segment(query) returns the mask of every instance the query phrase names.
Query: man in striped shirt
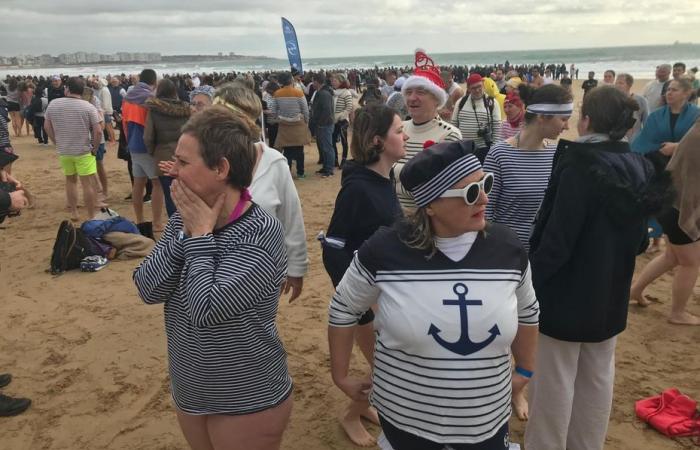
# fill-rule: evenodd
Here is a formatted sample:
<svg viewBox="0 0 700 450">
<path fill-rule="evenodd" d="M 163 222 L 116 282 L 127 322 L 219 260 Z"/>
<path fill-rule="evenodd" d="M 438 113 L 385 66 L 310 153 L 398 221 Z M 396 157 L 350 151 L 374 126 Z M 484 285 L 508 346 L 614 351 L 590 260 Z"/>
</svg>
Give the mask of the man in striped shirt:
<svg viewBox="0 0 700 450">
<path fill-rule="evenodd" d="M 462 98 L 453 112 L 452 119 L 452 124 L 459 128 L 464 139 L 473 140 L 477 147 L 477 156 L 482 164 L 491 145 L 501 139 L 501 117 L 500 108 L 495 105 L 495 101 L 484 93 L 483 78 L 479 73 L 472 73 L 467 79 L 467 97 Z"/>
<path fill-rule="evenodd" d="M 79 177 L 82 186 L 85 205 L 90 219 L 96 214 L 96 188 L 93 175 L 97 172 L 96 159 L 94 153 L 100 145 L 102 136 L 101 119 L 95 107 L 81 98 L 85 87 L 84 79 L 77 77 L 71 77 L 67 84 L 67 92 L 65 97 L 56 99 L 50 103 L 46 111 L 44 127 L 51 141 L 55 143 L 62 169 L 66 178 L 66 192 L 67 202 L 71 212 L 71 220 L 80 221 L 77 208 L 78 194 L 77 184 Z"/>
<path fill-rule="evenodd" d="M 402 208 L 407 211 L 415 210 L 415 204 L 411 195 L 404 189 L 399 180 L 399 175 L 404 165 L 412 158 L 423 150 L 426 142 L 438 143 L 444 141 L 457 141 L 463 139 L 459 129 L 444 121 L 438 115 L 438 110 L 446 104 L 448 97 L 439 69 L 423 51 L 416 50 L 416 68 L 413 75 L 403 83 L 402 91 L 411 120 L 404 121 L 404 132 L 410 137 L 406 143 L 406 155 L 394 166 L 397 194 Z"/>
</svg>

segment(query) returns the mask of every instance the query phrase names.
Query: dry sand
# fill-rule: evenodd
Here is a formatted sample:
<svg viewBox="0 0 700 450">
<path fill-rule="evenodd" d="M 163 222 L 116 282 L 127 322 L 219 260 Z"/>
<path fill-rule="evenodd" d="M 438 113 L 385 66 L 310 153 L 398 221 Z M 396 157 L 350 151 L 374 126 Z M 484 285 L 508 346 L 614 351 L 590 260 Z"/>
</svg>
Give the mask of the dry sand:
<svg viewBox="0 0 700 450">
<path fill-rule="evenodd" d="M 32 407 L 21 416 L 0 419 L 0 450 L 72 449 L 187 449 L 178 427 L 169 393 L 162 307 L 141 304 L 130 276 L 138 261 L 112 262 L 101 272 L 89 274 L 74 271 L 55 278 L 46 272 L 58 223 L 66 217 L 63 178 L 52 146 L 38 146 L 31 137 L 12 139 L 20 158 L 13 173 L 29 187 L 38 199 L 35 208 L 3 223 L 0 234 L 0 372 L 11 371 L 16 379 L 2 393 L 32 398 Z M 301 297 L 293 304 L 282 298 L 279 311 L 279 329 L 289 356 L 289 365 L 295 384 L 293 415 L 283 443 L 284 450 L 356 449 L 345 437 L 336 419 L 347 401 L 330 379 L 326 331 L 326 309 L 333 288 L 322 266 L 319 246 L 314 237 L 329 221 L 341 176 L 321 180 L 313 175 L 317 153 L 314 145 L 306 147 L 308 178 L 297 182 L 304 212 L 311 265 Z M 665 320 L 670 308 L 671 275 L 665 275 L 647 290 L 659 301 L 646 309 L 630 306 L 629 327 L 619 338 L 614 402 L 606 450 L 671 449 L 691 448 L 690 440 L 671 441 L 634 418 L 634 401 L 674 386 L 696 398 L 700 398 L 700 328 L 670 326 Z M 111 207 L 127 217 L 133 218 L 131 204 L 122 200 L 130 191 L 126 167 L 111 148 L 106 157 L 111 185 Z M 523 424 L 512 419 L 513 439 L 522 441 Z M 356 353 L 352 367 L 359 371 L 367 367 Z M 700 315 L 700 304 L 692 298 L 689 309 Z M 650 260 L 645 254 L 638 259 L 638 270 Z M 574 92 L 580 93 L 579 82 L 575 83 Z M 375 436 L 379 429 L 370 427 Z"/>
</svg>

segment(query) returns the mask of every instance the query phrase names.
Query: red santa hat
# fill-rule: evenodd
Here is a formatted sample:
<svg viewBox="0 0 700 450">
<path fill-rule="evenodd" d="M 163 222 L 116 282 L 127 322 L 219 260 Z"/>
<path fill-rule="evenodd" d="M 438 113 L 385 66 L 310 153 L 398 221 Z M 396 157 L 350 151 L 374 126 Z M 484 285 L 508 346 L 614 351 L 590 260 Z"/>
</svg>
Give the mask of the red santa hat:
<svg viewBox="0 0 700 450">
<path fill-rule="evenodd" d="M 440 67 L 435 65 L 433 60 L 421 49 L 415 50 L 415 67 L 413 75 L 406 79 L 401 90 L 404 95 L 406 90 L 412 88 L 422 88 L 434 95 L 438 101 L 438 108 L 442 108 L 446 103 L 448 99 L 448 95 L 445 89 L 444 83 L 440 75 Z"/>
</svg>

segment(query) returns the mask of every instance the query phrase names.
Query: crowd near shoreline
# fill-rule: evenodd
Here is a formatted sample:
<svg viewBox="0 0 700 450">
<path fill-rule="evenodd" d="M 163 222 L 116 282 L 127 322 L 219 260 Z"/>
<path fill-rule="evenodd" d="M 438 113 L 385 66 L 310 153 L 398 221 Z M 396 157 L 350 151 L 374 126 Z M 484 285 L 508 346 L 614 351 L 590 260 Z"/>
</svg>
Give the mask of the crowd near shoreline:
<svg viewBox="0 0 700 450">
<path fill-rule="evenodd" d="M 666 316 L 664 327 L 692 341 L 700 323 L 693 294 L 700 266 L 700 188 L 693 169 L 699 167 L 700 123 L 698 68 L 662 63 L 644 87 L 629 74 L 606 70 L 600 82 L 592 71 L 579 83 L 579 67 L 557 64 L 442 67 L 421 49 L 413 67 L 352 70 L 157 75 L 153 69 L 107 77 L 9 76 L 0 84 L 0 218 L 16 236 L 15 225 L 40 213 L 53 220 L 62 214 L 97 242 L 83 260 L 85 270 L 110 270 L 121 249 L 107 234 L 128 228 L 147 243 L 132 277 L 139 296 L 146 304 L 163 304 L 167 353 L 148 369 L 165 374 L 174 404 L 158 411 L 163 421 L 175 410 L 182 434 L 190 448 L 324 448 L 304 445 L 305 430 L 314 427 L 305 409 L 324 396 L 333 401 L 342 432 L 354 445 L 387 449 L 501 449 L 518 442 L 528 450 L 628 448 L 614 424 L 620 409 L 612 390 L 629 374 L 615 354 L 628 351 L 628 314 Z M 328 321 L 328 346 L 314 343 L 323 367 L 302 369 L 294 322 L 283 317 L 296 307 L 315 318 L 302 321 L 317 342 L 325 333 L 324 314 Z M 20 415 L 31 406 L 30 399 L 0 394 L 0 415 Z M 52 164 L 62 171 L 38 190 L 37 168 Z M 304 376 L 325 377 L 316 395 Z M 678 388 L 698 397 L 700 385 L 691 381 Z M 661 284 L 667 312 L 655 306 Z M 655 367 L 655 386 L 665 378 L 663 367 Z M 41 154 L 27 153 L 35 167 L 25 165 L 25 151 L 30 146 Z M 128 269 L 115 265 L 122 287 Z M 0 376 L 2 388 L 11 382 L 10 374 Z M 37 402 L 22 418 L 43 409 Z M 116 193 L 130 184 L 127 199 Z M 13 353 L 17 368 L 28 365 Z"/>
</svg>

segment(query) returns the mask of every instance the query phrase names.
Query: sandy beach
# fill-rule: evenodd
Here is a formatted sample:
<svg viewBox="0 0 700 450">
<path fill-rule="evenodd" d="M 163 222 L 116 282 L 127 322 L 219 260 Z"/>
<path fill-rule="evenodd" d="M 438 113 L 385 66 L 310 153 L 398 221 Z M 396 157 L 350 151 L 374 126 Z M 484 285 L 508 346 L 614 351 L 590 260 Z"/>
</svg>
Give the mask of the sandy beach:
<svg viewBox="0 0 700 450">
<path fill-rule="evenodd" d="M 69 216 L 65 208 L 64 181 L 53 146 L 37 145 L 33 136 L 11 139 L 20 158 L 12 172 L 36 196 L 36 206 L 0 225 L 0 371 L 13 373 L 14 381 L 2 393 L 32 398 L 32 407 L 20 416 L 0 419 L 0 450 L 145 449 L 188 449 L 180 432 L 170 398 L 162 307 L 144 305 L 138 297 L 130 275 L 139 260 L 113 261 L 99 273 L 70 272 L 56 278 L 46 272 L 58 224 Z M 336 421 L 348 400 L 331 382 L 326 334 L 328 302 L 333 288 L 323 268 L 316 234 L 327 227 L 341 179 L 340 174 L 326 180 L 315 176 L 317 151 L 314 144 L 306 147 L 307 179 L 295 181 L 303 206 L 310 261 L 302 296 L 290 305 L 285 297 L 280 302 L 278 322 L 295 385 L 293 414 L 281 448 L 288 450 L 355 449 Z M 657 300 L 648 309 L 630 305 L 628 329 L 618 339 L 614 403 L 606 446 L 606 450 L 665 450 L 693 448 L 689 439 L 671 440 L 642 424 L 634 415 L 634 402 L 673 386 L 700 400 L 700 327 L 678 327 L 665 322 L 670 309 L 671 275 L 664 275 L 646 291 Z M 133 220 L 132 204 L 122 199 L 131 191 L 125 162 L 117 159 L 115 148 L 109 148 L 106 159 L 110 182 L 110 207 Z M 521 443 L 524 424 L 512 418 L 512 439 Z M 357 352 L 352 367 L 359 372 L 368 368 Z M 700 301 L 692 298 L 688 310 L 700 315 Z M 639 256 L 637 272 L 650 260 L 650 255 Z M 579 79 L 573 88 L 579 102 L 582 93 Z M 567 137 L 574 137 L 576 120 L 573 116 Z M 639 91 L 647 81 L 636 81 L 635 90 Z M 376 427 L 369 427 L 375 436 L 380 432 Z"/>
</svg>

